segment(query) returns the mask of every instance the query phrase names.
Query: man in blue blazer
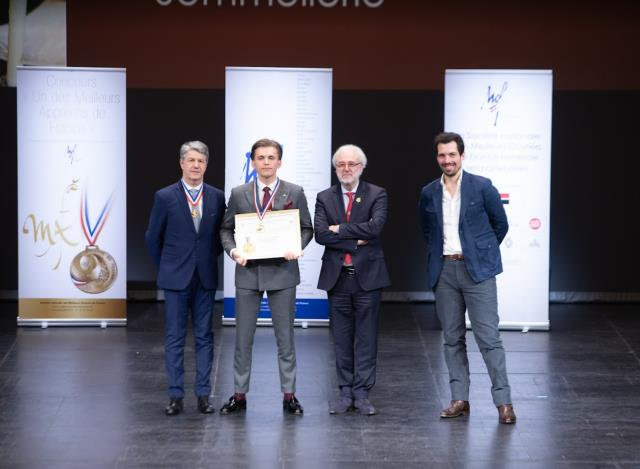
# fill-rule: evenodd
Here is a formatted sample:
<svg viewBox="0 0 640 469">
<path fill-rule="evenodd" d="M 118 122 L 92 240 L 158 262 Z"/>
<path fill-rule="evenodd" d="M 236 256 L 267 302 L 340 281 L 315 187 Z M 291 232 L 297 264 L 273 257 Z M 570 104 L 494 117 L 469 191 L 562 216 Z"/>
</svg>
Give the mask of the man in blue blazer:
<svg viewBox="0 0 640 469">
<path fill-rule="evenodd" d="M 206 414 L 213 413 L 214 409 L 208 400 L 211 389 L 210 376 L 212 368 L 213 354 L 212 310 L 217 283 L 217 256 L 222 250 L 219 235 L 220 226 L 225 211 L 224 192 L 203 182 L 209 156 L 208 146 L 198 140 L 182 144 L 180 151 L 181 180 L 156 192 L 145 239 L 148 249 L 158 268 L 157 284 L 165 293 L 165 363 L 168 382 L 169 405 L 165 409 L 166 416 L 179 414 L 183 408 L 184 386 L 184 351 L 189 311 L 191 311 L 194 337 L 196 366 L 195 393 L 197 397 L 199 411 Z"/>
<path fill-rule="evenodd" d="M 505 353 L 498 328 L 499 322 L 497 303 L 496 275 L 503 271 L 499 246 L 508 231 L 508 220 L 498 192 L 489 179 L 462 171 L 464 156 L 464 143 L 460 135 L 453 133 L 440 133 L 435 139 L 436 158 L 443 175 L 422 189 L 419 206 L 422 229 L 428 248 L 429 285 L 435 292 L 436 310 L 443 330 L 444 354 L 449 371 L 451 395 L 451 405 L 440 413 L 440 418 L 452 418 L 470 414 L 468 398 L 470 382 L 466 342 L 465 310 L 468 310 L 474 336 L 487 367 L 492 384 L 492 398 L 498 410 L 500 423 L 511 424 L 516 422 L 506 368 Z"/>
<path fill-rule="evenodd" d="M 369 400 L 369 392 L 375 384 L 379 311 L 382 289 L 390 284 L 381 243 L 381 233 L 387 218 L 387 194 L 385 189 L 361 180 L 360 177 L 367 162 L 364 152 L 356 145 L 343 145 L 334 153 L 332 161 L 339 183 L 317 194 L 314 225 L 316 242 L 325 246 L 318 284 L 318 288 L 327 291 L 330 304 L 330 319 L 334 342 L 338 383 L 341 394 L 329 403 L 329 413 L 338 414 L 354 409 L 364 415 L 374 415 L 376 410 Z"/>
</svg>

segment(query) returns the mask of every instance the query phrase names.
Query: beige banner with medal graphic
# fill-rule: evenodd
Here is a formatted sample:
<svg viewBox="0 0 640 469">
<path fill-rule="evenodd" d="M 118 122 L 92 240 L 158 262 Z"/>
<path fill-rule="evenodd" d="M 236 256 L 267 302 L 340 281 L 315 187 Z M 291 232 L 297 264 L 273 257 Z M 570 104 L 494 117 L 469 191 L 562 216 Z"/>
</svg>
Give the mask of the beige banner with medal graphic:
<svg viewBox="0 0 640 469">
<path fill-rule="evenodd" d="M 71 68 L 63 67 L 23 67 L 17 72 L 18 149 L 19 325 L 126 325 L 126 73 L 124 69 Z"/>
</svg>

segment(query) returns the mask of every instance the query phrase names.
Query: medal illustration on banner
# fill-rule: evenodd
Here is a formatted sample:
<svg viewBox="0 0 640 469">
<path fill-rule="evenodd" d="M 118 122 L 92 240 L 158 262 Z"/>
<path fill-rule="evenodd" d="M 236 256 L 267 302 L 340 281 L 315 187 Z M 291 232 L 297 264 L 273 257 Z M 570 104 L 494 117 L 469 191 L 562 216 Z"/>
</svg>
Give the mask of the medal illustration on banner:
<svg viewBox="0 0 640 469">
<path fill-rule="evenodd" d="M 108 219 L 113 198 L 113 193 L 103 207 L 98 218 L 93 225 L 91 224 L 86 189 L 81 196 L 80 209 L 80 222 L 83 233 L 88 243 L 84 251 L 77 254 L 71 262 L 70 271 L 71 280 L 77 288 L 86 293 L 95 294 L 107 291 L 116 280 L 118 271 L 116 262 L 108 252 L 101 250 L 96 243 Z"/>
</svg>

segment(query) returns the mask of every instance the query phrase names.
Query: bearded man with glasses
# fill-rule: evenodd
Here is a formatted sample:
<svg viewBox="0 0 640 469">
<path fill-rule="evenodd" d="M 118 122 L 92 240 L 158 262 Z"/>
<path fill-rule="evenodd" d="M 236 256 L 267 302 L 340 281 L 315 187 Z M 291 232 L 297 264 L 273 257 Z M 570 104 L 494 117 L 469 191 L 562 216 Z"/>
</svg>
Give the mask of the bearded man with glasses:
<svg viewBox="0 0 640 469">
<path fill-rule="evenodd" d="M 385 189 L 361 180 L 360 176 L 367 164 L 367 159 L 363 151 L 355 145 L 342 145 L 334 154 L 332 160 L 339 183 L 317 194 L 315 213 L 315 238 L 318 243 L 325 246 L 318 288 L 327 291 L 330 305 L 330 323 L 334 341 L 339 395 L 329 403 L 329 414 L 339 414 L 354 410 L 363 415 L 374 415 L 376 410 L 369 400 L 369 394 L 375 383 L 376 375 L 377 343 L 380 304 L 382 289 L 390 284 L 381 243 L 381 235 L 387 216 L 387 194 Z"/>
</svg>

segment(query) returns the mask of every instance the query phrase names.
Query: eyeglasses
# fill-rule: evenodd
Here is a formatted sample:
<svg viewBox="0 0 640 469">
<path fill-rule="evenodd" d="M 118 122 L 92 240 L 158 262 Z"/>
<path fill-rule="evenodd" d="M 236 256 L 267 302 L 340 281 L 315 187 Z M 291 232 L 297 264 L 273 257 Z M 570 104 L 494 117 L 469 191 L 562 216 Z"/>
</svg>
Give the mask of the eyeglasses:
<svg viewBox="0 0 640 469">
<path fill-rule="evenodd" d="M 346 168 L 352 169 L 362 164 L 361 162 L 338 162 L 340 163 L 336 163 L 335 167 L 342 170 Z"/>
</svg>

